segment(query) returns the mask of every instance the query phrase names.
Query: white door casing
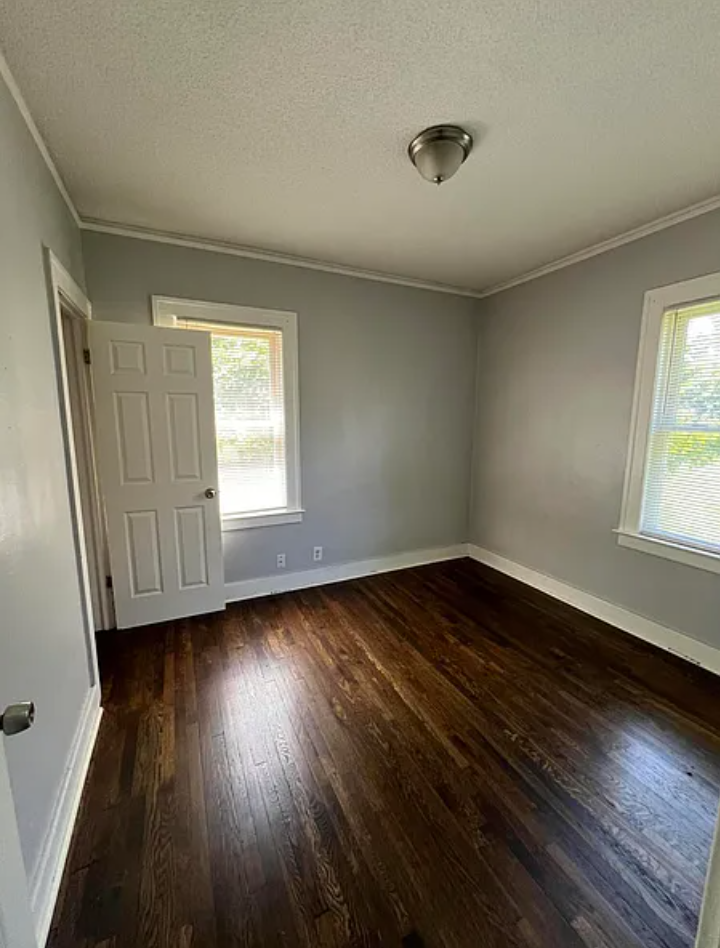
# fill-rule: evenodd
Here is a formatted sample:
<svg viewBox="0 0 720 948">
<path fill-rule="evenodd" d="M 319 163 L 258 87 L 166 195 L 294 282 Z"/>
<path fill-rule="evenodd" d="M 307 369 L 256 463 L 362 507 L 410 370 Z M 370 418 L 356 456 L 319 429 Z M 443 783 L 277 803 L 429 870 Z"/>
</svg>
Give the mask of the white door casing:
<svg viewBox="0 0 720 948">
<path fill-rule="evenodd" d="M 83 351 L 87 346 L 87 324 L 85 318 L 79 318 L 63 307 L 60 319 L 69 399 L 69 403 L 66 407 L 68 424 L 72 427 L 73 450 L 78 481 L 77 503 L 82 516 L 93 623 L 95 631 L 111 628 L 114 623 L 110 618 L 108 598 L 105 588 L 105 580 L 108 570 L 104 555 L 105 549 L 105 537 L 96 530 L 96 524 L 102 521 L 102 511 L 97 484 L 94 451 L 94 436 L 92 430 L 92 402 L 90 396 L 89 368 L 83 363 Z"/>
<path fill-rule="evenodd" d="M 124 628 L 220 610 L 225 606 L 219 498 L 205 496 L 205 490 L 218 488 L 210 335 L 150 326 L 94 322 L 89 324 L 96 421 L 98 466 L 105 506 L 117 625 Z"/>
<path fill-rule="evenodd" d="M 14 806 L 6 762 L 3 736 L 0 732 L 0 948 L 37 948 L 26 874 L 18 833 Z"/>
<path fill-rule="evenodd" d="M 711 849 L 700 916 L 695 948 L 720 948 L 720 811 L 716 821 L 714 837 Z"/>
</svg>

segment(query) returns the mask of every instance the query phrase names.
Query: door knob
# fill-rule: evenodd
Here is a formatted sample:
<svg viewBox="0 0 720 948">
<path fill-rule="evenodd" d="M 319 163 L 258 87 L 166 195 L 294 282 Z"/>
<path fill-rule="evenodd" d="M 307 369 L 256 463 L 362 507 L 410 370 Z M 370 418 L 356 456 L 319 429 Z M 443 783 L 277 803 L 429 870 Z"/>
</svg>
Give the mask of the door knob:
<svg viewBox="0 0 720 948">
<path fill-rule="evenodd" d="M 217 494 L 217 489 L 209 487 L 205 490 L 204 494 L 207 499 L 211 499 L 215 498 Z"/>
<path fill-rule="evenodd" d="M 33 702 L 29 701 L 8 705 L 4 712 L 0 717 L 0 728 L 6 736 L 12 736 L 28 729 L 32 726 L 35 718 L 35 707 Z"/>
</svg>

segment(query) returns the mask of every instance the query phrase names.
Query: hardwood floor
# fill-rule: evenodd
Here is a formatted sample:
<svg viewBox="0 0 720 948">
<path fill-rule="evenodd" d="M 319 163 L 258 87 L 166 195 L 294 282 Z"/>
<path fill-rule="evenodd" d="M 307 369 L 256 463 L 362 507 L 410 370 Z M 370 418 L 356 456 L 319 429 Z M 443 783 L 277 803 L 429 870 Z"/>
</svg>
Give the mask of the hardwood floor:
<svg viewBox="0 0 720 948">
<path fill-rule="evenodd" d="M 105 713 L 50 938 L 50 948 L 115 948 L 235 946 L 529 946 L 533 948 L 687 948 L 693 943 L 720 786 L 720 686 L 717 679 L 484 567 L 464 559 L 231 606 L 226 613 L 101 638 Z"/>
</svg>

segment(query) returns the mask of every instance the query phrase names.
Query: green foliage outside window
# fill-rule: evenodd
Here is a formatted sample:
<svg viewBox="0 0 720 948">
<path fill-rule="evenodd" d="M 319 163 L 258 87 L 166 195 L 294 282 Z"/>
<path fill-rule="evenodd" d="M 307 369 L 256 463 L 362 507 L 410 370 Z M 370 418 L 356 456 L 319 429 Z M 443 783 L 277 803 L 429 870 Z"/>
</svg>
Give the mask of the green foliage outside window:
<svg viewBox="0 0 720 948">
<path fill-rule="evenodd" d="M 266 468 L 273 464 L 275 456 L 275 448 L 273 432 L 253 433 L 242 435 L 236 435 L 218 432 L 218 458 L 221 466 L 240 465 L 241 461 L 250 457 L 259 467 Z"/>
<path fill-rule="evenodd" d="M 673 432 L 668 437 L 668 467 L 670 471 L 676 471 L 686 466 L 698 467 L 720 462 L 720 435 L 714 433 L 698 432 Z"/>
<path fill-rule="evenodd" d="M 667 452 L 668 466 L 671 472 L 687 466 L 698 467 L 720 462 L 720 369 L 720 352 L 718 348 L 718 316 L 704 316 L 695 321 L 706 331 L 696 332 L 687 332 L 687 323 L 683 335 L 684 349 L 683 358 L 677 369 L 678 377 L 674 380 L 675 421 L 678 427 L 702 427 L 711 430 L 674 430 L 664 436 L 668 438 Z"/>
<path fill-rule="evenodd" d="M 271 346 L 268 340 L 255 337 L 214 334 L 212 340 L 213 378 L 217 410 L 216 417 L 219 461 L 221 468 L 229 469 L 249 460 L 261 470 L 269 468 L 275 460 L 275 434 L 270 422 L 270 407 L 272 403 Z"/>
<path fill-rule="evenodd" d="M 219 424 L 224 420 L 232 422 L 235 417 L 233 406 L 242 398 L 247 418 L 248 406 L 256 409 L 257 420 L 267 420 L 271 396 L 270 344 L 268 340 L 246 336 L 226 336 L 213 333 L 212 338 L 213 377 Z"/>
</svg>

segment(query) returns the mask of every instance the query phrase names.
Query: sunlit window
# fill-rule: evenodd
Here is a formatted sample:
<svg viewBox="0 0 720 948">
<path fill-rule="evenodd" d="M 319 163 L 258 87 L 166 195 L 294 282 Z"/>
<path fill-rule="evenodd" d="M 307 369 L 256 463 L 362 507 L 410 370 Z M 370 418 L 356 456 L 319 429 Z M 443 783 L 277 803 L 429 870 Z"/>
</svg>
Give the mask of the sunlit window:
<svg viewBox="0 0 720 948">
<path fill-rule="evenodd" d="M 301 518 L 300 498 L 297 347 L 296 314 L 227 305 L 155 297 L 153 301 L 154 319 L 160 325 L 210 334 L 213 371 L 214 406 L 217 443 L 219 499 L 224 528 L 228 529 L 282 522 L 295 522 Z"/>
<path fill-rule="evenodd" d="M 282 353 L 282 332 L 241 327 L 225 328 L 211 326 L 212 346 L 213 372 L 221 512 L 226 515 L 283 509 L 287 507 L 286 451 Z"/>
<path fill-rule="evenodd" d="M 663 319 L 651 418 L 640 532 L 704 548 L 720 554 L 720 300 L 665 312 Z"/>
<path fill-rule="evenodd" d="M 622 545 L 720 573 L 720 273 L 654 289 L 646 292 L 636 384 L 629 455 L 618 540 Z"/>
</svg>

